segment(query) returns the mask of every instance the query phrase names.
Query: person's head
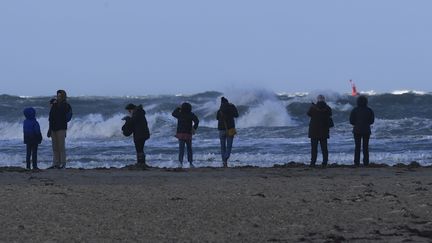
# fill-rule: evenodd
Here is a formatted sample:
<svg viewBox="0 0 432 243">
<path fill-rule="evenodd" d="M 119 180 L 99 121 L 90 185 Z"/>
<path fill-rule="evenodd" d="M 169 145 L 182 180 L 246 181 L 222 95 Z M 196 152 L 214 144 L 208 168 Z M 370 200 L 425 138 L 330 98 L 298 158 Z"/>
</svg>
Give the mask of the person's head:
<svg viewBox="0 0 432 243">
<path fill-rule="evenodd" d="M 66 101 L 67 97 L 66 91 L 64 90 L 57 90 L 57 101 L 59 102 Z"/>
<path fill-rule="evenodd" d="M 129 105 L 126 105 L 125 109 L 131 114 L 132 114 L 136 107 L 137 106 L 131 103 L 127 104 Z"/>
<path fill-rule="evenodd" d="M 181 112 L 186 113 L 190 113 L 192 111 L 192 107 L 190 103 L 186 102 L 184 102 L 183 104 L 182 102 L 181 108 Z"/>
<path fill-rule="evenodd" d="M 221 104 L 225 104 L 230 102 L 224 97 L 221 97 Z"/>
<path fill-rule="evenodd" d="M 30 107 L 29 108 L 25 108 L 23 111 L 24 116 L 28 119 L 34 119 L 36 115 L 36 112 L 34 108 Z"/>
<path fill-rule="evenodd" d="M 357 106 L 362 107 L 366 107 L 368 104 L 368 100 L 366 96 L 362 95 L 360 95 L 357 99 Z"/>
<path fill-rule="evenodd" d="M 317 96 L 317 102 L 325 102 L 325 98 L 323 94 L 322 96 L 321 94 Z"/>
</svg>

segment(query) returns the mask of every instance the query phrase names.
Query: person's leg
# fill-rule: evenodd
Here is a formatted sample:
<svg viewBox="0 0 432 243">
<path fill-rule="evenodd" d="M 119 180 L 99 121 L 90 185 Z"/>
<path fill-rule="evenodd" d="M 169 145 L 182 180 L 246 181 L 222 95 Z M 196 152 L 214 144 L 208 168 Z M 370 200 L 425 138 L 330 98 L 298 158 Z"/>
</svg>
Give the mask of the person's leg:
<svg viewBox="0 0 432 243">
<path fill-rule="evenodd" d="M 187 149 L 187 153 L 188 161 L 192 167 L 193 165 L 193 159 L 192 144 L 192 140 L 188 140 L 186 141 Z"/>
<path fill-rule="evenodd" d="M 179 140 L 179 158 L 178 158 L 180 163 L 183 164 L 184 150 L 185 145 L 185 141 L 180 139 Z"/>
<path fill-rule="evenodd" d="M 145 165 L 145 159 L 144 148 L 145 140 L 134 140 L 135 147 L 137 156 L 137 164 L 140 165 Z"/>
<path fill-rule="evenodd" d="M 363 162 L 365 166 L 368 166 L 369 164 L 369 143 L 370 135 L 363 135 Z"/>
<path fill-rule="evenodd" d="M 311 161 L 310 166 L 314 166 L 316 162 L 317 159 L 318 139 L 311 138 Z"/>
<path fill-rule="evenodd" d="M 227 136 L 227 145 L 226 152 L 225 161 L 229 161 L 227 160 L 231 157 L 230 156 L 232 149 L 233 142 L 234 136 Z"/>
<path fill-rule="evenodd" d="M 220 129 L 219 134 L 221 149 L 221 156 L 223 163 L 225 163 L 226 155 L 226 144 L 227 140 L 226 131 L 222 130 L 221 131 Z"/>
<path fill-rule="evenodd" d="M 53 155 L 53 160 L 52 167 L 58 167 L 60 163 L 59 149 L 58 144 L 57 131 L 52 131 L 51 134 L 52 145 Z"/>
<path fill-rule="evenodd" d="M 358 166 L 360 163 L 360 158 L 361 142 L 362 136 L 358 134 L 354 134 L 355 146 L 354 163 L 354 165 Z"/>
<path fill-rule="evenodd" d="M 60 130 L 58 131 L 57 132 L 57 136 L 59 152 L 60 162 L 60 168 L 65 168 L 66 164 L 66 155 L 65 146 L 66 130 Z"/>
<path fill-rule="evenodd" d="M 37 162 L 37 158 L 38 144 L 36 144 L 32 146 L 32 165 L 33 169 L 38 169 Z"/>
<path fill-rule="evenodd" d="M 322 165 L 325 166 L 327 165 L 328 161 L 328 147 L 327 138 L 323 138 L 321 139 L 320 140 L 320 144 L 323 157 L 323 161 Z"/>
<path fill-rule="evenodd" d="M 30 169 L 30 162 L 31 152 L 31 148 L 32 148 L 30 144 L 26 144 L 26 168 L 29 169 Z"/>
</svg>

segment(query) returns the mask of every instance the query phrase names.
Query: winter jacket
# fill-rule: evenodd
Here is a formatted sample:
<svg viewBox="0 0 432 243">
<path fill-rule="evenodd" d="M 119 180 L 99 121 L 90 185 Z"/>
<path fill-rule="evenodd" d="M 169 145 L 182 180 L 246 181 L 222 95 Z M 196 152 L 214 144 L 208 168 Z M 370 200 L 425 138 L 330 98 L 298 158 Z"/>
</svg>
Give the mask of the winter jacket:
<svg viewBox="0 0 432 243">
<path fill-rule="evenodd" d="M 199 120 L 195 114 L 191 111 L 192 109 L 190 104 L 188 103 L 183 103 L 181 108 L 179 107 L 175 109 L 172 113 L 173 117 L 177 118 L 178 122 L 177 123 L 177 133 L 181 133 L 192 134 L 192 126 L 195 130 L 198 128 Z"/>
<path fill-rule="evenodd" d="M 357 100 L 357 107 L 355 107 L 352 111 L 350 115 L 350 123 L 354 126 L 353 129 L 353 133 L 355 134 L 366 135 L 370 135 L 371 133 L 371 127 L 370 127 L 374 122 L 374 113 L 372 109 L 367 106 L 367 99 L 360 96 Z"/>
<path fill-rule="evenodd" d="M 237 118 L 239 115 L 236 106 L 230 103 L 222 103 L 219 110 L 217 112 L 216 118 L 218 121 L 218 130 L 225 130 L 233 128 L 235 128 L 235 122 L 234 118 Z M 225 123 L 226 125 L 228 127 L 225 127 Z"/>
<path fill-rule="evenodd" d="M 134 110 L 131 117 L 125 117 L 126 121 L 122 128 L 123 133 L 125 136 L 129 136 L 133 134 L 134 141 L 139 141 L 146 140 L 150 138 L 150 134 L 147 121 L 145 115 L 146 113 L 141 104 L 134 109 Z"/>
<path fill-rule="evenodd" d="M 312 104 L 307 113 L 307 115 L 310 116 L 310 119 L 308 137 L 314 139 L 329 138 L 330 117 L 332 116 L 332 109 L 323 101 L 321 101 L 316 104 Z"/>
<path fill-rule="evenodd" d="M 58 103 L 54 103 L 51 108 L 49 115 L 49 129 L 52 131 L 67 130 L 67 123 L 71 120 L 72 116 L 72 109 L 70 105 L 65 101 L 63 101 Z"/>
<path fill-rule="evenodd" d="M 36 112 L 35 112 L 34 108 L 26 108 L 23 112 L 26 118 L 23 123 L 24 143 L 32 145 L 39 144 L 42 142 L 42 135 L 40 130 L 40 126 L 35 117 Z"/>
</svg>

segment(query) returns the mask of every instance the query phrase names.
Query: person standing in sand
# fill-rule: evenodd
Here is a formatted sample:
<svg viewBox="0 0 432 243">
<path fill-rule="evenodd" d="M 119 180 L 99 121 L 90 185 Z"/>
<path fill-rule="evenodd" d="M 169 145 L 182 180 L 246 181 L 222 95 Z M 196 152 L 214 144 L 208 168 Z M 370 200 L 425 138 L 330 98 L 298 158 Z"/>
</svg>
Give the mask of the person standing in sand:
<svg viewBox="0 0 432 243">
<path fill-rule="evenodd" d="M 23 125 L 24 142 L 26 145 L 26 168 L 30 171 L 30 157 L 32 160 L 32 165 L 34 172 L 39 170 L 37 163 L 37 154 L 38 146 L 42 141 L 42 135 L 40 130 L 40 126 L 36 118 L 36 110 L 32 107 L 24 109 L 23 113 L 26 119 L 24 120 Z"/>
<path fill-rule="evenodd" d="M 145 111 L 141 105 L 137 106 L 133 104 L 129 104 L 124 108 L 129 111 L 130 116 L 124 117 L 125 123 L 122 128 L 123 134 L 127 136 L 133 135 L 134 142 L 137 155 L 137 165 L 144 168 L 148 167 L 146 163 L 146 156 L 144 152 L 144 147 L 146 140 L 150 139 L 150 134 L 147 121 L 145 115 Z"/>
<path fill-rule="evenodd" d="M 369 141 L 371 133 L 371 126 L 374 122 L 374 113 L 372 109 L 368 107 L 368 100 L 366 96 L 362 95 L 357 98 L 357 106 L 352 111 L 350 115 L 350 122 L 353 126 L 353 133 L 355 141 L 355 146 L 354 163 L 355 167 L 360 165 L 360 155 L 361 147 L 363 147 L 363 162 L 364 166 L 368 166 L 369 162 Z"/>
<path fill-rule="evenodd" d="M 192 111 L 192 107 L 190 103 L 184 102 L 181 106 L 176 108 L 171 115 L 177 119 L 177 131 L 175 136 L 179 141 L 179 161 L 181 166 L 183 166 L 183 162 L 185 145 L 187 146 L 187 158 L 191 168 L 194 167 L 193 162 L 192 140 L 192 136 L 194 135 L 197 128 L 198 128 L 199 120 L 196 115 Z"/>
<path fill-rule="evenodd" d="M 228 164 L 227 163 L 231 153 L 232 149 L 233 140 L 236 133 L 234 117 L 235 118 L 239 116 L 236 106 L 228 102 L 228 101 L 225 97 L 221 97 L 221 104 L 219 109 L 217 112 L 216 118 L 218 121 L 218 128 L 221 147 L 221 154 L 223 163 L 223 167 L 227 168 Z"/>
<path fill-rule="evenodd" d="M 322 165 L 323 167 L 327 166 L 328 160 L 328 146 L 327 140 L 329 137 L 329 128 L 333 126 L 332 121 L 332 109 L 326 104 L 324 95 L 318 95 L 316 104 L 312 103 L 312 104 L 307 113 L 310 118 L 308 137 L 310 138 L 311 142 L 311 159 L 310 166 L 314 167 L 317 159 L 318 149 L 318 143 L 320 143 L 323 160 Z"/>
<path fill-rule="evenodd" d="M 66 164 L 66 157 L 65 140 L 66 136 L 67 124 L 72 118 L 72 109 L 70 105 L 67 101 L 67 93 L 63 90 L 58 90 L 56 99 L 51 105 L 49 116 L 49 124 L 48 137 L 51 137 L 52 141 L 53 157 L 53 164 L 49 169 L 55 168 L 60 169 L 65 168 Z"/>
</svg>

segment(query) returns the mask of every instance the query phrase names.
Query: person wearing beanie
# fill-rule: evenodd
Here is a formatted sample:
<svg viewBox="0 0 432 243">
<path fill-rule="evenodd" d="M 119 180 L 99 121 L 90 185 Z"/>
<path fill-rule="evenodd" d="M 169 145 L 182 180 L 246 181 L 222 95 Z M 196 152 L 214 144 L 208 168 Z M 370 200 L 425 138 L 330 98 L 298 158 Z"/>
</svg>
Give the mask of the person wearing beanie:
<svg viewBox="0 0 432 243">
<path fill-rule="evenodd" d="M 364 166 L 369 166 L 369 141 L 371 133 L 371 126 L 374 122 L 375 117 L 372 109 L 368 107 L 368 100 L 366 96 L 360 95 L 357 99 L 357 106 L 351 111 L 350 118 L 350 124 L 353 125 L 353 132 L 355 143 L 354 165 L 359 167 L 360 163 L 360 158 L 361 146 L 363 149 L 363 162 Z"/>
<path fill-rule="evenodd" d="M 129 136 L 133 134 L 133 139 L 135 147 L 137 159 L 137 165 L 144 169 L 148 168 L 146 161 L 146 156 L 144 152 L 144 147 L 146 140 L 150 139 L 150 134 L 147 121 L 145 116 L 146 112 L 141 105 L 128 104 L 125 108 L 129 113 L 129 116 L 124 117 L 125 123 L 122 128 L 123 133 L 125 136 Z"/>
<path fill-rule="evenodd" d="M 32 166 L 35 171 L 39 170 L 37 163 L 37 154 L 38 146 L 42 141 L 42 135 L 40 130 L 40 126 L 36 118 L 36 112 L 34 108 L 30 107 L 31 108 L 25 108 L 23 112 L 26 119 L 24 120 L 23 124 L 24 142 L 26 145 L 26 167 L 29 171 L 31 169 L 30 164 L 30 158 L 32 162 Z"/>
<path fill-rule="evenodd" d="M 190 103 L 184 102 L 181 106 L 176 108 L 171 115 L 177 119 L 177 131 L 175 136 L 179 142 L 179 157 L 178 157 L 181 167 L 183 166 L 183 162 L 185 146 L 186 144 L 187 150 L 187 158 L 191 168 L 194 168 L 193 161 L 192 141 L 192 137 L 197 129 L 199 124 L 199 120 L 197 116 L 192 112 L 192 107 Z"/>
<path fill-rule="evenodd" d="M 332 109 L 326 104 L 324 95 L 318 95 L 316 104 L 312 103 L 307 113 L 310 118 L 308 136 L 311 142 L 311 157 L 310 166 L 313 167 L 315 166 L 317 160 L 318 150 L 318 143 L 320 144 L 323 160 L 322 165 L 323 167 L 327 166 L 328 162 L 328 144 L 327 140 L 329 137 L 330 130 L 329 128 L 333 126 L 332 121 Z"/>
<path fill-rule="evenodd" d="M 58 90 L 56 100 L 52 102 L 50 111 L 49 116 L 49 130 L 47 134 L 48 137 L 51 137 L 52 142 L 53 156 L 53 164 L 49 169 L 55 168 L 60 169 L 65 168 L 66 164 L 66 155 L 65 142 L 67 126 L 72 117 L 72 108 L 67 101 L 67 93 L 63 90 Z"/>
<path fill-rule="evenodd" d="M 231 104 L 225 97 L 221 97 L 221 104 L 219 110 L 217 111 L 216 118 L 218 121 L 218 128 L 221 147 L 221 155 L 224 168 L 228 167 L 228 160 L 231 154 L 234 137 L 236 133 L 234 117 L 235 118 L 239 117 L 238 111 L 235 105 Z"/>
</svg>

